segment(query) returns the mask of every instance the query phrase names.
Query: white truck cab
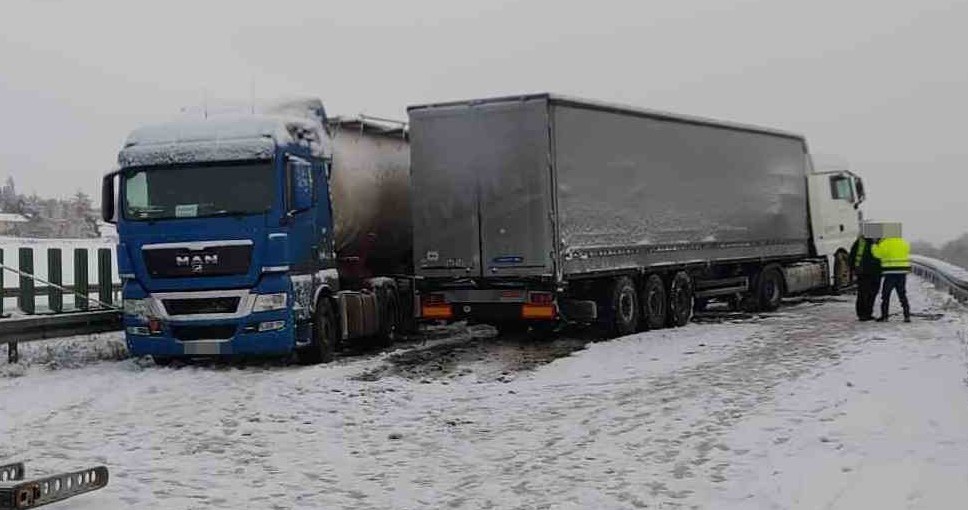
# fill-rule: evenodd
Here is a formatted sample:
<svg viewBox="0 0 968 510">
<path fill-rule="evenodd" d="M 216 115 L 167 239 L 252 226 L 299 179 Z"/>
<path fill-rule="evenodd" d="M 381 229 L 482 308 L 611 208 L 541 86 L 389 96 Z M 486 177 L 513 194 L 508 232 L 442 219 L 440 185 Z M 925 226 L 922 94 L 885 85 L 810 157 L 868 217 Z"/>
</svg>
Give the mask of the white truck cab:
<svg viewBox="0 0 968 510">
<path fill-rule="evenodd" d="M 834 170 L 830 171 L 814 171 L 809 174 L 808 186 L 812 239 L 818 256 L 826 258 L 830 272 L 830 283 L 835 288 L 845 287 L 850 281 L 849 262 L 847 258 L 851 245 L 859 234 L 861 215 L 859 206 L 865 199 L 865 192 L 862 179 L 848 170 Z"/>
</svg>

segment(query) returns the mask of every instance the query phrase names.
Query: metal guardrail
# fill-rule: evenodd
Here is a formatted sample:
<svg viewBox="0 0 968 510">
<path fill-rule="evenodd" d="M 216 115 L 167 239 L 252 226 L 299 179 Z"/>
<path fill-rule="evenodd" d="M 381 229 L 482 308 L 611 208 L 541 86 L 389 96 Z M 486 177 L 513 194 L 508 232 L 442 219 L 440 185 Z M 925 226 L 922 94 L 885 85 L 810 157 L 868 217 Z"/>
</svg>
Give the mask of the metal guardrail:
<svg viewBox="0 0 968 510">
<path fill-rule="evenodd" d="M 911 255 L 911 260 L 913 273 L 931 282 L 938 288 L 945 290 L 962 303 L 968 302 L 968 270 L 937 259 L 918 255 Z"/>
<path fill-rule="evenodd" d="M 25 316 L 0 320 L 0 345 L 6 344 L 8 349 L 8 363 L 15 363 L 19 361 L 19 343 L 120 330 L 122 326 L 122 319 L 121 312 L 115 309 L 78 312 L 69 312 L 56 314 Z"/>
<path fill-rule="evenodd" d="M 0 317 L 0 345 L 7 345 L 9 363 L 19 362 L 18 343 L 121 330 L 121 312 L 114 303 L 121 285 L 112 281 L 113 264 L 111 249 L 100 248 L 96 250 L 97 280 L 92 282 L 88 270 L 89 250 L 85 248 L 73 249 L 73 283 L 64 284 L 63 249 L 51 248 L 47 250 L 47 275 L 44 279 L 34 273 L 34 250 L 30 248 L 18 248 L 17 252 L 19 264 L 17 268 L 4 264 L 3 251 L 0 249 L 0 313 L 3 313 L 3 298 L 17 298 L 17 311 L 13 317 Z M 17 278 L 19 286 L 10 288 L 4 285 L 5 273 L 13 273 Z M 47 312 L 38 309 L 37 298 L 43 296 L 47 297 Z M 65 305 L 65 296 L 72 296 L 74 303 L 73 311 Z"/>
</svg>

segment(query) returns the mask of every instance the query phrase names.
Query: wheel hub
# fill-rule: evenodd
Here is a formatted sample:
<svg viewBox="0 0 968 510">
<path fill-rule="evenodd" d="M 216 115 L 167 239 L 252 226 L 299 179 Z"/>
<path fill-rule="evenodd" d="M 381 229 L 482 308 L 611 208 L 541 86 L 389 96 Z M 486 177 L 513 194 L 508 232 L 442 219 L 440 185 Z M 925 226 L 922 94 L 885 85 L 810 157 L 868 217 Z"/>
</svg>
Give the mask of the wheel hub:
<svg viewBox="0 0 968 510">
<path fill-rule="evenodd" d="M 620 298 L 620 312 L 623 320 L 627 322 L 631 320 L 634 313 L 634 308 L 633 301 L 631 293 L 627 292 L 623 292 Z"/>
</svg>

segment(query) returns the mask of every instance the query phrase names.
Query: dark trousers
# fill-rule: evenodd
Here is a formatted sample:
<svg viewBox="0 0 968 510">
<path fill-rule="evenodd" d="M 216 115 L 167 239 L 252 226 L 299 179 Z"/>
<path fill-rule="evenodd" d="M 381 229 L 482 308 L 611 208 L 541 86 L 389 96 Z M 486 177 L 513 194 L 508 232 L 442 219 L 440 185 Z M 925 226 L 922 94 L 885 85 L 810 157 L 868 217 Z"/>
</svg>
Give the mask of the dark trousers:
<svg viewBox="0 0 968 510">
<path fill-rule="evenodd" d="M 892 290 L 897 292 L 903 311 L 905 317 L 910 317 L 910 309 L 908 300 L 906 294 L 906 274 L 901 273 L 899 274 L 889 273 L 883 275 L 883 283 L 881 301 L 881 317 L 887 317 L 889 312 L 890 297 Z"/>
<path fill-rule="evenodd" d="M 880 289 L 881 281 L 881 275 L 876 274 L 857 274 L 857 283 L 858 287 L 856 303 L 856 314 L 859 319 L 867 319 L 872 318 L 875 300 Z"/>
</svg>

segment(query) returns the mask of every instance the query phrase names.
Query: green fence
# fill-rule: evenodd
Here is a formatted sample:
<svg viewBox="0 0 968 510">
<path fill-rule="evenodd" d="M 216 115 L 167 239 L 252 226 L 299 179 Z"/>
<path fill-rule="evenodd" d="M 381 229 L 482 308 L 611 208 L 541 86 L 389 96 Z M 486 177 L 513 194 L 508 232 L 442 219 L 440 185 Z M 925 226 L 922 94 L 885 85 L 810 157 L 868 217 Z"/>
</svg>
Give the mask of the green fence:
<svg viewBox="0 0 968 510">
<path fill-rule="evenodd" d="M 35 248 L 16 248 L 17 268 L 5 265 L 4 250 L 0 248 L 0 345 L 7 344 L 9 363 L 18 362 L 18 343 L 84 334 L 119 330 L 121 326 L 121 315 L 118 308 L 121 285 L 113 280 L 113 251 L 108 248 L 76 248 L 69 252 L 74 260 L 67 267 L 74 270 L 70 278 L 65 278 L 64 249 L 52 246 L 46 250 L 46 275 L 38 276 L 35 271 Z M 96 268 L 94 278 L 90 274 L 91 250 L 96 251 Z M 16 310 L 5 307 L 7 299 L 16 300 Z M 47 307 L 37 306 L 40 297 L 46 297 Z M 7 282 L 18 282 L 15 287 L 6 287 Z M 67 297 L 71 298 L 69 307 Z"/>
<path fill-rule="evenodd" d="M 76 248 L 71 251 L 73 276 L 68 284 L 64 272 L 64 250 L 60 248 L 47 248 L 46 277 L 37 277 L 34 248 L 25 247 L 17 249 L 18 269 L 11 267 L 5 268 L 0 275 L 0 316 L 6 316 L 11 310 L 5 307 L 6 298 L 16 298 L 16 307 L 20 313 L 31 315 L 42 313 L 46 314 L 114 307 L 118 301 L 120 283 L 113 282 L 113 251 L 108 248 Z M 92 279 L 90 273 L 90 251 L 96 251 L 96 273 Z M 38 309 L 38 297 L 47 297 L 47 309 Z M 73 308 L 68 310 L 66 296 L 72 296 Z M 8 288 L 5 282 L 16 281 L 18 286 Z M 0 249 L 0 264 L 4 264 L 4 252 Z"/>
</svg>

